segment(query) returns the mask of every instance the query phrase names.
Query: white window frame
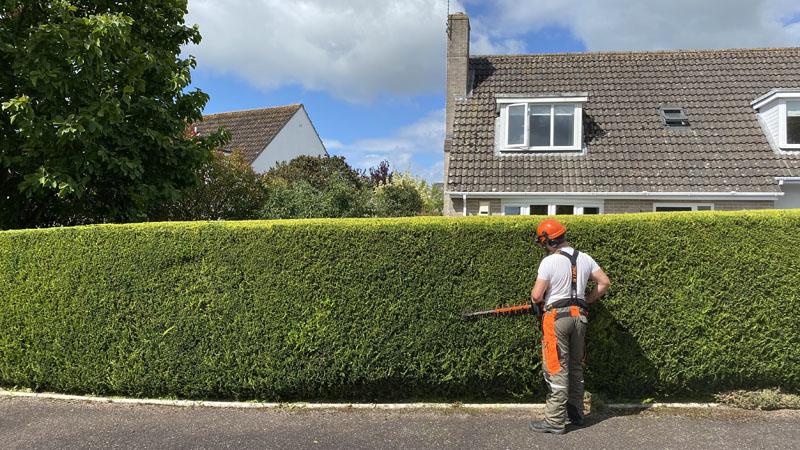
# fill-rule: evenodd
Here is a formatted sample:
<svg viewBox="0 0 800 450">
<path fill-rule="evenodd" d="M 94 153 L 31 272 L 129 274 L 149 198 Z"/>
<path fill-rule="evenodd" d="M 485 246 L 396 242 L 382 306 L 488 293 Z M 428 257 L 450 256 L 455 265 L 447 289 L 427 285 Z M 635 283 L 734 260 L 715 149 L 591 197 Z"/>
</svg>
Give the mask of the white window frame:
<svg viewBox="0 0 800 450">
<path fill-rule="evenodd" d="M 780 141 L 779 146 L 783 149 L 791 149 L 795 150 L 800 149 L 800 144 L 788 144 L 788 128 L 787 124 L 788 116 L 788 102 L 800 104 L 800 98 L 790 98 L 788 99 L 781 99 L 778 104 L 779 124 L 779 137 Z"/>
<path fill-rule="evenodd" d="M 657 211 L 657 208 L 662 207 L 672 207 L 691 208 L 691 211 L 697 211 L 699 207 L 709 207 L 709 211 L 714 211 L 714 203 L 653 203 L 653 212 L 666 212 L 664 211 Z"/>
<path fill-rule="evenodd" d="M 600 215 L 604 214 L 603 205 L 602 203 L 576 202 L 545 200 L 547 201 L 537 200 L 522 202 L 516 200 L 514 201 L 502 202 L 502 215 L 505 215 L 505 207 L 520 207 L 520 215 L 530 215 L 530 204 L 548 205 L 548 216 L 556 216 L 556 206 L 559 205 L 573 206 L 573 215 L 583 215 L 583 209 L 586 207 L 591 207 L 598 208 Z"/>
<path fill-rule="evenodd" d="M 541 98 L 498 98 L 497 100 L 500 111 L 503 135 L 501 140 L 502 146 L 501 150 L 510 150 L 549 151 L 582 151 L 583 139 L 583 132 L 582 128 L 583 122 L 583 105 L 588 97 L 543 97 Z M 532 105 L 541 106 L 550 106 L 550 142 L 553 143 L 555 138 L 555 106 L 573 106 L 573 146 L 557 146 L 553 145 L 543 146 L 530 146 L 529 119 L 529 110 Z M 523 144 L 509 144 L 508 140 L 509 134 L 509 107 L 524 106 L 523 122 Z"/>
</svg>

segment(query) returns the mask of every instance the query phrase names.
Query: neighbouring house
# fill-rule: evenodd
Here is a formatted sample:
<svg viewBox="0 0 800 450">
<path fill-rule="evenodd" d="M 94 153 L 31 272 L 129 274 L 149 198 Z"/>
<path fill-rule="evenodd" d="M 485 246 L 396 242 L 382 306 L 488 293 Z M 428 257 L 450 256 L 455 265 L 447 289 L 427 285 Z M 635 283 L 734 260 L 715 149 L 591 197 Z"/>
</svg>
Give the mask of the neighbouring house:
<svg viewBox="0 0 800 450">
<path fill-rule="evenodd" d="M 224 126 L 233 135 L 230 143 L 220 150 L 227 154 L 238 148 L 243 151 L 245 160 L 258 173 L 265 172 L 275 166 L 277 162 L 289 161 L 301 155 L 324 156 L 327 152 L 302 103 L 294 105 L 203 115 L 203 121 L 195 125 L 195 132 L 205 135 Z"/>
<path fill-rule="evenodd" d="M 604 52 L 557 54 L 470 56 L 469 51 L 470 22 L 466 14 L 455 14 L 448 17 L 447 38 L 446 133 L 444 145 L 445 215 L 600 214 L 687 210 L 722 210 L 800 208 L 800 48 L 670 51 Z"/>
</svg>

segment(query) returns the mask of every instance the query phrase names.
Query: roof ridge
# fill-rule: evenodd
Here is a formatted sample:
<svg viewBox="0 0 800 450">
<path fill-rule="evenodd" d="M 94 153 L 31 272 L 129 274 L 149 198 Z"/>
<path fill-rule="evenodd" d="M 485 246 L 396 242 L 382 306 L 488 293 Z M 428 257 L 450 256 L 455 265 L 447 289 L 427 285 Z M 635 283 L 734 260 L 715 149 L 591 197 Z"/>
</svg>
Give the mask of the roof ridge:
<svg viewBox="0 0 800 450">
<path fill-rule="evenodd" d="M 773 51 L 800 51 L 800 47 L 762 47 L 760 48 L 741 48 L 719 49 L 681 49 L 659 50 L 634 50 L 626 51 L 622 50 L 616 51 L 587 51 L 567 52 L 545 53 L 515 54 L 498 54 L 470 55 L 470 58 L 501 57 L 542 56 L 573 56 L 614 55 L 646 55 L 669 54 L 692 53 L 704 53 L 708 54 L 715 53 L 742 53 L 749 52 L 753 53 L 758 52 Z"/>
<path fill-rule="evenodd" d="M 293 108 L 298 109 L 304 105 L 301 102 L 296 104 L 270 107 L 249 109 L 216 113 L 204 114 L 203 117 L 228 115 L 232 115 L 244 113 L 249 113 L 259 111 L 273 110 L 282 109 L 288 109 Z"/>
</svg>

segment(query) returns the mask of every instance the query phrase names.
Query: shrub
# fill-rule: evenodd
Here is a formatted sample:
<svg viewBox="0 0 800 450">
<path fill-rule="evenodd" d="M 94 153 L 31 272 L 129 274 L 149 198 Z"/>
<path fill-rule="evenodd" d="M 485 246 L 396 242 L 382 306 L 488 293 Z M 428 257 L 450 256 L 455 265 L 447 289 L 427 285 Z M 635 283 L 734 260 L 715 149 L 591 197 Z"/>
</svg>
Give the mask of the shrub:
<svg viewBox="0 0 800 450">
<path fill-rule="evenodd" d="M 201 167 L 198 171 L 199 184 L 182 190 L 178 199 L 172 202 L 167 202 L 150 211 L 150 220 L 241 220 L 258 218 L 258 212 L 268 198 L 260 175 L 256 174 L 250 165 L 244 161 L 244 154 L 240 149 L 236 149 L 229 155 L 219 152 L 215 152 L 213 160 Z"/>
<path fill-rule="evenodd" d="M 376 214 L 380 217 L 410 217 L 419 214 L 424 208 L 424 201 L 416 187 L 410 181 L 402 180 L 401 181 L 388 184 L 381 185 L 375 188 L 373 196 Z"/>
<path fill-rule="evenodd" d="M 0 232 L 0 384 L 66 392 L 113 395 L 278 400 L 543 399 L 538 324 L 532 316 L 491 318 L 468 323 L 460 320 L 461 312 L 527 300 L 542 254 L 534 243 L 536 217 L 426 218 L 134 224 Z M 728 390 L 779 387 L 797 393 L 800 377 L 798 310 L 800 303 L 800 210 L 732 213 L 713 212 L 563 217 L 575 246 L 593 255 L 612 279 L 612 290 L 590 312 L 586 382 L 589 391 L 613 398 L 629 396 L 707 395 Z M 768 237 L 755 239 L 756 231 L 766 231 Z"/>
</svg>

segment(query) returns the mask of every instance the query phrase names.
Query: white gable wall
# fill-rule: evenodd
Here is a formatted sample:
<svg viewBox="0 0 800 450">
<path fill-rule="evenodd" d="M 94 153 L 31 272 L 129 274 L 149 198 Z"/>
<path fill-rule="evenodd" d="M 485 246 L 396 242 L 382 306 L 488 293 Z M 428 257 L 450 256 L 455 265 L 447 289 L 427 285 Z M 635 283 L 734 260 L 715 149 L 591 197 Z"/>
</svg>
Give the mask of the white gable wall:
<svg viewBox="0 0 800 450">
<path fill-rule="evenodd" d="M 327 154 L 326 150 L 304 108 L 300 108 L 256 159 L 252 164 L 254 171 L 258 173 L 265 172 L 275 166 L 277 162 L 289 161 L 300 155 L 323 156 Z"/>
</svg>

